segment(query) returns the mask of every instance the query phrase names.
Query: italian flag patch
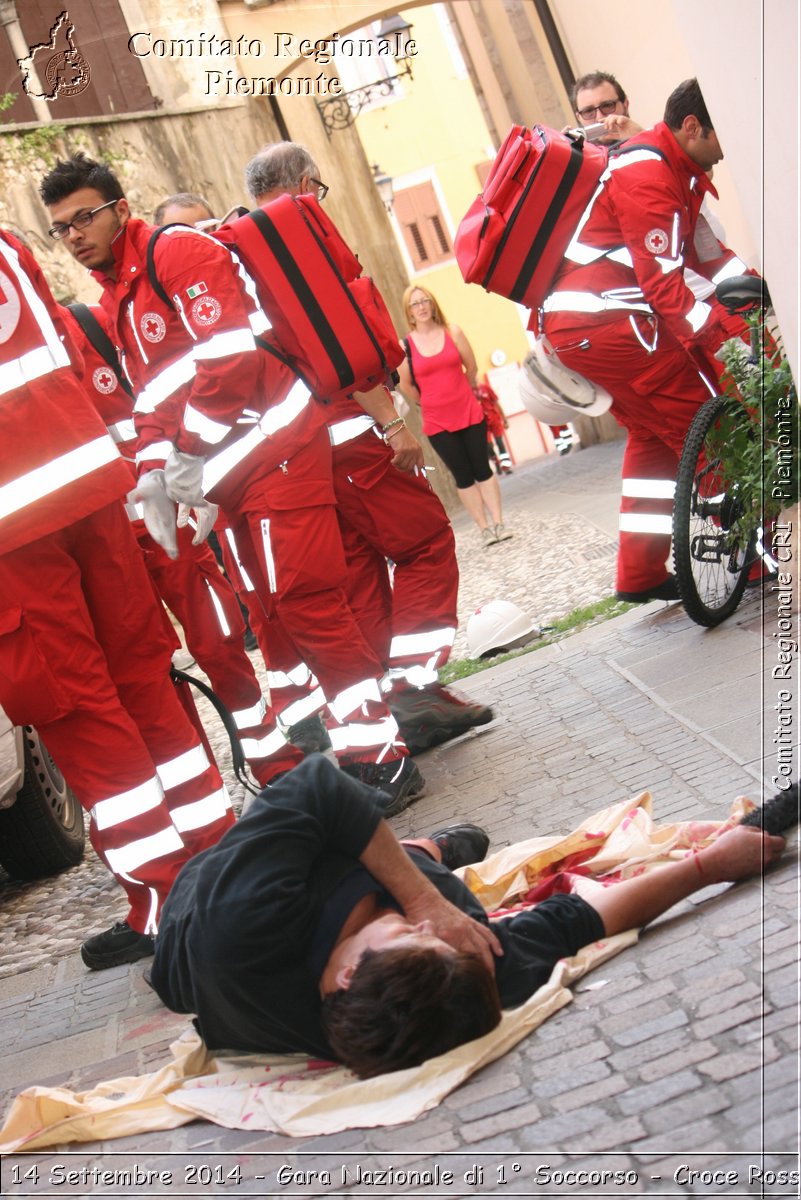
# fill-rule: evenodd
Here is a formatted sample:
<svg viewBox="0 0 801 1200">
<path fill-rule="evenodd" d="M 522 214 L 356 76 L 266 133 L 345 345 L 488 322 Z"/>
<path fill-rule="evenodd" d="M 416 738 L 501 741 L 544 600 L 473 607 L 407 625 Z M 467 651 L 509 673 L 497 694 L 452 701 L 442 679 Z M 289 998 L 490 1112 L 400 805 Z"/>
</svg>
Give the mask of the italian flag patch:
<svg viewBox="0 0 801 1200">
<path fill-rule="evenodd" d="M 189 299 L 193 299 L 207 292 L 207 285 L 203 282 L 199 282 L 187 289 L 187 296 Z"/>
</svg>

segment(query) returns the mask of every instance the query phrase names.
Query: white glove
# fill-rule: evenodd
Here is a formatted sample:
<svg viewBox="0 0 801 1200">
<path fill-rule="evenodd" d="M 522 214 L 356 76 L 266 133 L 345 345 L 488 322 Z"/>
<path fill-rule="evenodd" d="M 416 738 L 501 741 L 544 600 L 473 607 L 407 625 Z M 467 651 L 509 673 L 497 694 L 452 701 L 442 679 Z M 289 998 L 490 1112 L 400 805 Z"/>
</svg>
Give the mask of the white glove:
<svg viewBox="0 0 801 1200">
<path fill-rule="evenodd" d="M 136 487 L 127 496 L 128 503 L 141 505 L 146 529 L 151 536 L 165 551 L 171 559 L 178 559 L 175 504 L 169 499 L 166 491 L 164 470 L 152 470 L 142 475 Z"/>
<path fill-rule="evenodd" d="M 165 464 L 164 475 L 167 494 L 172 500 L 194 507 L 203 502 L 202 478 L 205 461 L 204 457 L 186 454 L 173 448 L 170 453 Z"/>
<path fill-rule="evenodd" d="M 178 528 L 183 528 L 190 523 L 197 529 L 192 541 L 192 545 L 199 545 L 207 539 L 215 524 L 219 510 L 217 505 L 208 501 L 203 501 L 193 506 L 179 503 L 177 522 Z M 191 520 L 191 512 L 194 512 L 194 521 Z"/>
</svg>

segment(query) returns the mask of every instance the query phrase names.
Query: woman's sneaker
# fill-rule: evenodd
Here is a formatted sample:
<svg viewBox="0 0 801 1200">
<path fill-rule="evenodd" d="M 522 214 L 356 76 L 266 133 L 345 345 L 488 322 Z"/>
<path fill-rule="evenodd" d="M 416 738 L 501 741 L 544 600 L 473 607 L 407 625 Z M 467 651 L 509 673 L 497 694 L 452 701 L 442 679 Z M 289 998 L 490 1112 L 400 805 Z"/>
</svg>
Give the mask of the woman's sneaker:
<svg viewBox="0 0 801 1200">
<path fill-rule="evenodd" d="M 340 765 L 343 771 L 367 785 L 380 790 L 390 798 L 384 807 L 384 816 L 388 818 L 396 815 L 406 809 L 411 802 L 421 796 L 425 787 L 425 781 L 419 769 L 410 757 L 406 756 L 401 759 L 379 764 L 373 763 L 356 763 Z"/>
<path fill-rule="evenodd" d="M 495 537 L 497 542 L 508 540 L 514 537 L 513 531 L 507 530 L 503 524 L 497 524 L 495 527 Z"/>
<path fill-rule="evenodd" d="M 481 532 L 484 548 L 488 547 L 497 543 L 499 539 L 494 529 L 488 526 L 482 529 Z"/>
</svg>

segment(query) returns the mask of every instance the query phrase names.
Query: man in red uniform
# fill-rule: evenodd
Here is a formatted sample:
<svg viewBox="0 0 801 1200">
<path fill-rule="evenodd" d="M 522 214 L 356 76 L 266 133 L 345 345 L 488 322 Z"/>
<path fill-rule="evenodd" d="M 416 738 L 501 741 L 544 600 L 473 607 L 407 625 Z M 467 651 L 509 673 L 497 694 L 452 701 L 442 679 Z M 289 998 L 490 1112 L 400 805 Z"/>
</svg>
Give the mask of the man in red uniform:
<svg viewBox="0 0 801 1200">
<path fill-rule="evenodd" d="M 89 812 L 92 845 L 126 891 L 131 906 L 126 920 L 87 940 L 81 949 L 85 964 L 97 970 L 151 955 L 161 906 L 179 869 L 193 854 L 214 844 L 234 820 L 221 779 L 177 700 L 169 675 L 172 647 L 121 500 L 130 486 L 130 474 L 71 366 L 75 348 L 60 339 L 58 308 L 32 255 L 12 236 L 0 231 L 0 528 L 0 702 L 13 723 L 35 725 L 84 808 Z"/>
<path fill-rule="evenodd" d="M 425 478 L 421 445 L 396 412 L 388 389 L 379 386 L 368 393 L 356 393 L 329 406 L 328 431 L 333 449 L 334 479 L 340 529 L 348 565 L 347 590 L 349 603 L 361 629 L 384 668 L 383 691 L 412 754 L 441 743 L 493 719 L 491 708 L 465 699 L 438 682 L 438 670 L 448 659 L 457 627 L 458 568 L 452 527 L 442 505 Z M 319 180 L 319 169 L 306 148 L 292 141 L 266 145 L 246 166 L 246 185 L 255 203 L 263 207 L 282 195 L 316 194 L 320 200 L 329 190 Z M 394 564 L 391 582 L 386 560 Z"/>
<path fill-rule="evenodd" d="M 690 269 L 714 282 L 744 271 L 743 263 L 713 239 L 707 246 L 696 235 L 699 212 L 705 193 L 717 194 L 707 174 L 723 155 L 696 79 L 681 84 L 668 98 L 664 122 L 627 140 L 624 153 L 613 156 L 567 250 L 565 262 L 543 307 L 545 332 L 562 362 L 607 388 L 613 397 L 612 414 L 629 432 L 624 459 L 617 580 L 618 598 L 635 602 L 678 598 L 677 584 L 664 565 L 670 548 L 672 501 L 677 464 L 687 430 L 698 407 L 716 390 L 723 365 L 716 356 L 725 338 L 746 331 L 743 322 L 722 321 L 719 307 L 697 299 L 686 283 L 685 270 Z"/>
<path fill-rule="evenodd" d="M 135 504 L 128 504 L 128 512 L 149 573 L 159 596 L 183 626 L 187 647 L 233 717 L 247 762 L 259 784 L 264 787 L 275 775 L 292 768 L 301 760 L 301 754 L 288 744 L 276 725 L 243 645 L 244 624 L 234 590 L 223 575 L 210 548 L 187 523 L 177 529 L 177 559 L 170 556 L 148 531 Z M 136 485 L 135 455 L 136 441 L 133 419 L 134 396 L 113 354 L 110 339 L 107 349 L 112 359 L 107 359 L 89 338 L 110 334 L 102 308 L 62 312 L 84 360 L 83 382 L 131 474 L 131 489 Z"/>
<path fill-rule="evenodd" d="M 344 595 L 345 564 L 336 521 L 329 445 L 323 409 L 299 378 L 256 344 L 253 335 L 266 332 L 270 324 L 258 304 L 255 285 L 241 263 L 210 236 L 181 225 L 166 228 L 155 247 L 155 272 L 173 301 L 167 305 L 150 282 L 146 256 L 153 228 L 132 217 L 118 181 L 110 169 L 79 154 L 55 167 L 42 182 L 41 195 L 52 216 L 56 236 L 64 238 L 72 255 L 92 272 L 104 288 L 103 307 L 111 314 L 124 368 L 136 394 L 135 416 L 139 438 L 137 500 L 145 505 L 145 521 L 160 541 L 165 523 L 156 517 L 175 501 L 195 505 L 207 498 L 221 506 L 235 538 L 240 560 L 253 584 L 264 617 L 256 631 L 269 662 L 281 653 L 308 664 L 318 680 L 330 713 L 332 746 L 343 768 L 389 793 L 395 813 L 422 791 L 423 781 L 379 692 L 380 665 L 359 631 Z M 91 226 L 81 224 L 84 213 L 99 210 Z"/>
</svg>

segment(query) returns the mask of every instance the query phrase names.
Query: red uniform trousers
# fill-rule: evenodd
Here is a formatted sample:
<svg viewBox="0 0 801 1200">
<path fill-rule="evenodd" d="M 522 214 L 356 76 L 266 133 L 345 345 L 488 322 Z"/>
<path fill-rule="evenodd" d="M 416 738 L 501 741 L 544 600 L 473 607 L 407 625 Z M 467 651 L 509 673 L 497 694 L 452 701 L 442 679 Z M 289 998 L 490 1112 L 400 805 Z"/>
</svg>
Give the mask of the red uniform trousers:
<svg viewBox="0 0 801 1200">
<path fill-rule="evenodd" d="M 668 574 L 665 564 L 670 551 L 673 499 L 678 461 L 689 425 L 701 404 L 713 393 L 688 354 L 659 320 L 638 314 L 593 321 L 583 316 L 581 327 L 576 327 L 576 314 L 566 313 L 545 316 L 545 331 L 561 361 L 609 391 L 613 397 L 612 415 L 629 431 L 622 469 L 622 489 L 617 577 L 617 591 L 644 591 L 663 583 Z M 651 353 L 645 345 L 657 347 Z"/>
<path fill-rule="evenodd" d="M 266 703 L 252 665 L 243 647 L 244 623 L 234 590 L 223 575 L 212 552 L 206 543 L 192 546 L 193 529 L 187 527 L 177 530 L 179 557 L 173 561 L 147 532 L 142 522 L 136 522 L 134 528 L 150 575 L 161 598 L 183 627 L 188 649 L 209 679 L 214 690 L 233 716 L 245 756 L 256 779 L 263 787 L 278 773 L 297 765 L 303 756 L 291 746 L 277 727 L 272 709 Z"/>
<path fill-rule="evenodd" d="M 383 762 L 405 756 L 403 744 L 396 745 L 399 727 L 381 698 L 379 682 L 383 669 L 358 627 L 345 595 L 346 564 L 337 522 L 328 431 L 322 426 L 310 443 L 277 469 L 246 485 L 235 510 L 224 510 L 228 524 L 226 570 L 240 588 L 251 617 L 251 624 L 268 667 L 272 706 L 284 729 L 328 706 L 329 734 L 335 754 L 344 762 Z M 232 548 L 238 562 L 231 563 Z"/>
<path fill-rule="evenodd" d="M 359 627 L 387 674 L 384 689 L 407 685 L 419 687 L 437 681 L 437 671 L 449 657 L 457 626 L 458 569 L 453 530 L 444 508 L 423 474 L 403 473 L 392 466 L 393 452 L 371 428 L 358 436 L 333 447 L 333 475 L 341 535 L 347 563 L 346 595 Z M 391 584 L 386 560 L 395 564 Z"/>
<path fill-rule="evenodd" d="M 169 675 L 172 648 L 123 505 L 116 502 L 67 527 L 0 557 L 0 593 L 4 607 L 0 629 L 0 700 L 12 722 L 35 725 L 83 807 L 91 814 L 90 837 L 94 848 L 127 893 L 130 902 L 129 925 L 138 932 L 156 932 L 159 910 L 181 866 L 194 854 L 210 846 L 233 824 L 233 815 L 222 781 L 179 703 Z"/>
</svg>

